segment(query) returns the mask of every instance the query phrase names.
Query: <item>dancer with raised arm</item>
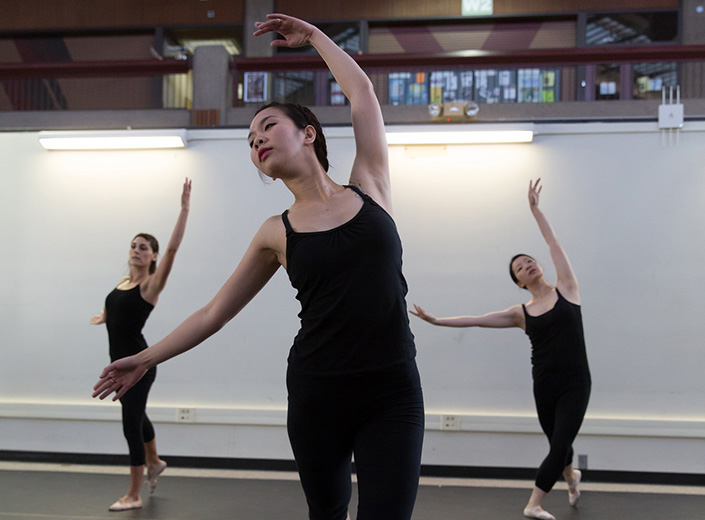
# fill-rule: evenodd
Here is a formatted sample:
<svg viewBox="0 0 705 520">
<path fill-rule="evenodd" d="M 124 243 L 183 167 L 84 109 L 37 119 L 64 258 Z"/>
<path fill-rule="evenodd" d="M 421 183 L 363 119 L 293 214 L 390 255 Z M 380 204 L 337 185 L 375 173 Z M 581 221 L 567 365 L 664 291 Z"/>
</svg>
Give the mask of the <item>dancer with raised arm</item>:
<svg viewBox="0 0 705 520">
<path fill-rule="evenodd" d="M 157 264 L 159 245 L 155 237 L 146 233 L 140 233 L 131 241 L 129 259 L 129 273 L 106 298 L 104 309 L 90 320 L 95 325 L 106 323 L 111 361 L 116 361 L 147 349 L 147 343 L 141 331 L 149 315 L 157 303 L 160 294 L 165 286 L 185 231 L 190 205 L 191 180 L 185 179 L 181 197 L 181 210 L 162 260 Z M 147 482 L 150 493 L 155 491 L 158 478 L 168 464 L 158 457 L 154 429 L 146 413 L 148 393 L 156 377 L 156 367 L 151 367 L 130 390 L 121 394 L 123 432 L 128 444 L 130 465 L 130 483 L 127 494 L 111 505 L 109 511 L 122 511 L 142 508 L 141 489 L 145 467 L 147 468 Z"/>
<path fill-rule="evenodd" d="M 587 408 L 591 387 L 591 379 L 585 347 L 578 283 L 568 258 L 547 219 L 539 207 L 540 178 L 534 183 L 530 182 L 528 195 L 530 209 L 548 246 L 557 275 L 556 285 L 550 285 L 544 278 L 542 268 L 534 258 L 525 254 L 514 255 L 509 264 L 510 277 L 518 286 L 532 293 L 528 303 L 480 316 L 466 316 L 437 318 L 416 304 L 410 313 L 434 325 L 454 327 L 522 328 L 529 337 L 532 347 L 532 371 L 535 401 L 540 424 L 550 443 L 550 450 L 537 472 L 534 489 L 524 511 L 526 517 L 544 520 L 555 520 L 554 516 L 541 507 L 542 500 L 562 474 L 568 484 L 570 506 L 576 506 L 580 497 L 579 484 L 582 472 L 573 468 L 573 442 L 578 433 Z"/>
<path fill-rule="evenodd" d="M 371 82 L 355 61 L 315 26 L 284 14 L 269 14 L 265 22 L 257 23 L 256 36 L 277 32 L 284 38 L 272 41 L 273 46 L 297 47 L 311 44 L 321 55 L 350 103 L 356 151 L 348 185 L 339 185 L 328 176 L 326 141 L 319 122 L 310 110 L 300 105 L 272 103 L 261 108 L 252 120 L 248 137 L 253 165 L 267 177 L 281 180 L 294 196 L 294 202 L 285 213 L 268 218 L 254 237 L 237 268 L 213 299 L 163 340 L 136 355 L 105 367 L 93 396 L 121 395 L 153 366 L 194 347 L 221 329 L 264 287 L 281 265 L 285 268 L 301 305 L 301 324 L 288 356 L 288 433 L 312 520 L 346 520 L 351 496 L 351 461 L 354 453 L 358 482 L 358 520 L 409 520 L 417 494 L 424 423 L 423 399 L 405 298 L 408 289 L 401 270 L 403 252 L 392 214 L 387 144 L 381 110 Z"/>
</svg>

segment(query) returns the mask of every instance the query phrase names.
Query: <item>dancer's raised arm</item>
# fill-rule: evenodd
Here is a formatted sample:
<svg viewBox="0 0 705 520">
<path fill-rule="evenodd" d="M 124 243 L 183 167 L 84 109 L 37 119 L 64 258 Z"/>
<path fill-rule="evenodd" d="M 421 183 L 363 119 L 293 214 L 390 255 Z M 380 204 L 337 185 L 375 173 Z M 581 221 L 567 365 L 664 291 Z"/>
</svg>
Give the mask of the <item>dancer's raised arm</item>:
<svg viewBox="0 0 705 520">
<path fill-rule="evenodd" d="M 387 145 L 381 109 L 371 82 L 365 73 L 350 55 L 339 47 L 320 30 L 311 24 L 283 14 L 268 14 L 266 22 L 257 23 L 258 30 L 253 34 L 257 36 L 270 32 L 276 32 L 286 38 L 272 41 L 271 46 L 298 47 L 310 44 L 316 49 L 325 62 L 345 95 L 350 102 L 352 122 L 356 145 L 356 155 L 349 182 L 360 186 L 390 214 L 392 210 Z"/>
<path fill-rule="evenodd" d="M 568 257 L 546 217 L 539 207 L 539 196 L 542 188 L 539 184 L 541 180 L 540 178 L 534 182 L 530 181 L 528 195 L 530 209 L 538 225 L 540 231 L 549 248 L 550 253 L 557 275 L 556 285 L 563 295 L 570 301 L 579 305 L 580 302 L 577 279 L 574 273 Z"/>
<path fill-rule="evenodd" d="M 143 285 L 141 289 L 143 298 L 150 303 L 155 303 L 159 295 L 164 288 L 174 263 L 175 257 L 184 235 L 190 208 L 191 181 L 187 178 L 184 183 L 181 198 L 181 209 L 167 247 L 154 273 Z"/>
</svg>

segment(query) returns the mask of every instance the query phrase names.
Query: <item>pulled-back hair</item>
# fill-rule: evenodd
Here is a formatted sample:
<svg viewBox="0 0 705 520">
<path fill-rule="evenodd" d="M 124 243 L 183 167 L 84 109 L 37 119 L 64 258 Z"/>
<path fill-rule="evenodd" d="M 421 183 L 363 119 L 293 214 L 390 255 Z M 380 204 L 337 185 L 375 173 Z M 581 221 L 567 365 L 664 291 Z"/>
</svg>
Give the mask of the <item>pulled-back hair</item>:
<svg viewBox="0 0 705 520">
<path fill-rule="evenodd" d="M 255 112 L 255 115 L 268 108 L 276 108 L 282 111 L 294 124 L 298 128 L 303 130 L 309 125 L 313 127 L 316 133 L 316 137 L 314 143 L 314 148 L 318 161 L 327 173 L 329 169 L 329 163 L 327 155 L 327 147 L 326 140 L 319 121 L 310 109 L 302 105 L 291 103 L 286 103 L 272 102 L 262 106 Z"/>
<path fill-rule="evenodd" d="M 509 272 L 511 277 L 515 284 L 519 285 L 519 282 L 514 272 L 512 267 L 513 263 L 517 258 L 525 256 L 535 261 L 536 261 L 531 255 L 520 253 L 521 254 L 517 254 L 512 257 L 509 263 Z"/>
<path fill-rule="evenodd" d="M 154 253 L 159 253 L 159 245 L 157 239 L 153 235 L 146 233 L 139 233 L 132 239 L 133 243 L 136 238 L 140 237 L 148 241 Z M 150 265 L 149 269 L 149 273 L 152 274 L 155 272 L 157 263 L 156 260 L 153 260 Z"/>
</svg>

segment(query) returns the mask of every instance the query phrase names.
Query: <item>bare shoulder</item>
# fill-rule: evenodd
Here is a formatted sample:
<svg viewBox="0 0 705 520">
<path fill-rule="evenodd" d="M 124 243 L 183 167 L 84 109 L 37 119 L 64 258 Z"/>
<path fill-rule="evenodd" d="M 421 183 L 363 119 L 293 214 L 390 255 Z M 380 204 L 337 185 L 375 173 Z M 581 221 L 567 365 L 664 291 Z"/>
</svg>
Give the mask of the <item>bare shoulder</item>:
<svg viewBox="0 0 705 520">
<path fill-rule="evenodd" d="M 263 252 L 273 252 L 279 263 L 285 266 L 286 240 L 286 230 L 281 215 L 275 215 L 268 218 L 263 222 L 252 241 L 251 246 Z"/>
<path fill-rule="evenodd" d="M 511 316 L 511 318 L 516 326 L 520 328 L 525 330 L 526 325 L 525 321 L 525 317 L 523 307 L 520 303 L 511 307 L 506 310 L 507 314 Z"/>
<path fill-rule="evenodd" d="M 275 215 L 266 219 L 262 224 L 257 232 L 258 236 L 260 234 L 267 238 L 275 238 L 280 235 L 284 235 L 285 237 L 286 231 L 281 215 Z"/>
</svg>

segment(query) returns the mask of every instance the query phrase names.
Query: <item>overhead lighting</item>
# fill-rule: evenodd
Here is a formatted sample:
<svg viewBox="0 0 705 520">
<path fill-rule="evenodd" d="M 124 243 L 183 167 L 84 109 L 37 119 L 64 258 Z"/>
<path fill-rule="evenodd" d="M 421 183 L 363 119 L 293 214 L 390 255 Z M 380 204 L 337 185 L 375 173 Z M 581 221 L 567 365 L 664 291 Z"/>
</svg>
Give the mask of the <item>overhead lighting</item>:
<svg viewBox="0 0 705 520">
<path fill-rule="evenodd" d="M 109 130 L 87 131 L 41 131 L 38 138 L 41 145 L 48 150 L 130 150 L 182 148 L 186 147 L 187 138 L 185 129 L 169 129 L 165 130 Z"/>
<path fill-rule="evenodd" d="M 388 130 L 386 134 L 388 145 L 438 145 L 461 144 L 487 144 L 510 143 L 532 143 L 534 133 L 533 127 L 504 129 L 496 127 L 488 128 L 481 126 L 466 130 L 440 130 L 437 126 L 432 128 L 424 127 L 417 130 L 412 130 L 407 127 L 403 130 Z"/>
</svg>

